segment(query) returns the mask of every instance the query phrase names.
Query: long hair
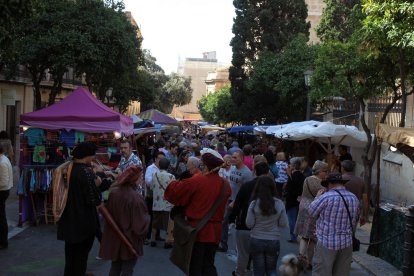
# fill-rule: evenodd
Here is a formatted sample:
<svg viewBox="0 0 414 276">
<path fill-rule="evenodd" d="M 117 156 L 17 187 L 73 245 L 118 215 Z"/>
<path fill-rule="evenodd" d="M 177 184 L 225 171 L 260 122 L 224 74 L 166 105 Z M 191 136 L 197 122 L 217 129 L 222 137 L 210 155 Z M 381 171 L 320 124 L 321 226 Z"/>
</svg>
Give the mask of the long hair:
<svg viewBox="0 0 414 276">
<path fill-rule="evenodd" d="M 253 194 L 252 199 L 257 201 L 260 200 L 259 207 L 261 211 L 264 216 L 269 216 L 277 213 L 275 206 L 275 202 L 274 197 L 276 197 L 276 191 L 275 184 L 273 179 L 266 175 L 258 176 Z"/>
</svg>

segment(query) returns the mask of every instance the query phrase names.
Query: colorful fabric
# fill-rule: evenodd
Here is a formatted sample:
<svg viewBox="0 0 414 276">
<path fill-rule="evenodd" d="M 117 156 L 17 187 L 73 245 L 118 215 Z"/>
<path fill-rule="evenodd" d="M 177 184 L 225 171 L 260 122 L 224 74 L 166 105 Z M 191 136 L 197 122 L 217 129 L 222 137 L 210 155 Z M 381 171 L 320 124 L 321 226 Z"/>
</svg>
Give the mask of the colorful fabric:
<svg viewBox="0 0 414 276">
<path fill-rule="evenodd" d="M 74 130 L 68 131 L 64 130 L 60 132 L 59 140 L 62 142 L 65 142 L 67 146 L 71 148 L 75 146 L 75 132 Z"/>
<path fill-rule="evenodd" d="M 316 230 L 316 234 L 318 241 L 325 247 L 332 250 L 338 250 L 346 248 L 352 245 L 352 228 L 356 227 L 359 208 L 359 202 L 355 195 L 345 189 L 344 187 L 334 189 L 342 194 L 346 201 L 352 218 L 352 227 L 349 220 L 348 214 L 344 203 L 340 195 L 335 190 L 330 190 L 314 200 L 310 205 L 308 209 L 310 215 L 317 219 Z"/>
<path fill-rule="evenodd" d="M 46 161 L 46 147 L 42 145 L 38 145 L 34 147 L 33 154 L 33 162 L 40 163 L 45 163 Z"/>
<path fill-rule="evenodd" d="M 24 133 L 24 138 L 25 136 L 28 140 L 28 144 L 29 146 L 33 146 L 41 144 L 45 141 L 45 133 L 43 129 L 35 128 L 28 128 Z"/>
<path fill-rule="evenodd" d="M 281 183 L 287 183 L 288 179 L 287 168 L 288 170 L 288 163 L 284 161 L 277 161 L 276 164 L 276 166 L 278 170 L 278 177 L 276 178 L 276 182 Z"/>
<path fill-rule="evenodd" d="M 75 134 L 75 143 L 80 143 L 85 141 L 85 133 L 78 131 L 76 131 Z"/>
<path fill-rule="evenodd" d="M 168 212 L 172 209 L 173 205 L 164 199 L 164 193 L 170 183 L 175 180 L 175 177 L 171 174 L 164 170 L 160 170 L 162 171 L 156 172 L 154 173 L 150 187 L 153 193 L 153 211 L 168 211 Z"/>
</svg>

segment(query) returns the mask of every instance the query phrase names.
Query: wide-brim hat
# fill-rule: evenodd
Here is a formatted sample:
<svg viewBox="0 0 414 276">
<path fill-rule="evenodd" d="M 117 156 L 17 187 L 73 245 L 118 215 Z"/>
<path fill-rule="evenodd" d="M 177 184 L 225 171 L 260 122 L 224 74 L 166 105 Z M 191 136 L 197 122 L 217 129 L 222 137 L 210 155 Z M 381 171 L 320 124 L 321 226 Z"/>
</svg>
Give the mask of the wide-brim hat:
<svg viewBox="0 0 414 276">
<path fill-rule="evenodd" d="M 325 187 L 328 186 L 329 183 L 334 183 L 343 184 L 349 181 L 342 178 L 342 174 L 338 173 L 329 173 L 326 178 L 322 181 L 321 185 Z"/>
</svg>

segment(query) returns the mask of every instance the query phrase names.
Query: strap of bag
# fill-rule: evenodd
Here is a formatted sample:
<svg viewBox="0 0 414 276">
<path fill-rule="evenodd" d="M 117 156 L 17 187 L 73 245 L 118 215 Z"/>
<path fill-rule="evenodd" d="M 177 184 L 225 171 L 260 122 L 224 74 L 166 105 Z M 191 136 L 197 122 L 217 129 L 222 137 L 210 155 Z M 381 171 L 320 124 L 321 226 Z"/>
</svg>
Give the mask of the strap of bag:
<svg viewBox="0 0 414 276">
<path fill-rule="evenodd" d="M 310 182 L 306 181 L 306 186 L 308 191 L 313 197 L 314 199 L 316 197 L 311 191 L 309 187 L 309 183 Z"/>
<path fill-rule="evenodd" d="M 225 181 L 223 180 L 222 182 L 223 186 L 221 190 L 221 192 L 219 196 L 216 200 L 211 208 L 208 212 L 200 221 L 197 225 L 196 228 L 196 232 L 200 231 L 207 223 L 216 211 L 219 206 L 222 202 L 225 196 L 226 188 Z"/>
<path fill-rule="evenodd" d="M 338 190 L 334 189 L 333 190 L 335 191 L 340 195 L 345 205 L 347 212 L 351 227 L 352 233 L 353 237 L 354 235 L 354 230 L 352 220 L 348 206 L 348 205 L 345 200 L 343 196 Z"/>
<path fill-rule="evenodd" d="M 161 189 L 164 191 L 166 190 L 162 185 L 158 177 L 157 172 L 154 173 L 154 174 Z"/>
</svg>

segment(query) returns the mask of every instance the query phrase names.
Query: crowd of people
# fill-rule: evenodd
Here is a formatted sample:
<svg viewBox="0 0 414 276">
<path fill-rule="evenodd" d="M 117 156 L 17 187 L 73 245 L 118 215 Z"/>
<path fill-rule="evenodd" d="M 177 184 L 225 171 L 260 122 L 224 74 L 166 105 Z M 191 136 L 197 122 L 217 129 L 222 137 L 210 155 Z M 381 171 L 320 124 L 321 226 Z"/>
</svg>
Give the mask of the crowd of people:
<svg viewBox="0 0 414 276">
<path fill-rule="evenodd" d="M 254 275 L 276 275 L 281 243 L 282 228 L 289 228 L 289 242 L 299 244 L 298 254 L 305 264 L 304 270 L 312 270 L 312 275 L 349 275 L 352 253 L 352 237 L 358 222 L 365 223 L 368 206 L 363 180 L 353 174 L 355 164 L 345 147 L 341 148 L 339 157 L 331 159 L 340 161 L 340 166 L 334 166 L 318 159 L 310 166 L 308 156 L 290 156 L 280 147 L 270 144 L 242 144 L 226 135 L 197 137 L 176 134 L 162 137 L 156 141 L 152 135 L 138 141 L 124 140 L 120 142 L 121 159 L 118 168 L 111 170 L 94 161 L 96 148 L 93 144 L 85 142 L 79 144 L 73 151 L 73 166 L 67 176 L 69 188 L 66 206 L 58 224 L 58 239 L 65 241 L 65 275 L 85 275 L 87 268 L 87 257 L 96 237 L 101 244 L 99 258 L 113 261 L 108 275 L 132 275 L 138 257 L 143 255 L 145 244 L 155 248 L 161 241 L 165 250 L 174 247 L 174 237 L 177 230 L 174 226 L 174 217 L 183 212 L 189 225 L 195 227 L 213 209 L 214 213 L 197 233 L 189 262 L 189 275 L 218 275 L 214 263 L 216 251 L 225 252 L 229 250 L 229 229 L 235 228 L 237 264 L 232 275 L 246 275 L 251 268 Z M 7 197 L 11 179 L 3 177 L 3 170 L 11 171 L 3 150 L 0 146 L 0 186 L 1 204 Z M 103 227 L 97 211 L 108 211 L 113 221 L 106 221 Z M 223 186 L 226 190 L 221 202 L 215 203 L 220 197 Z M 7 247 L 7 242 L 2 237 L 0 246 Z M 135 142 L 138 150 L 133 152 Z M 165 238 L 160 237 L 164 230 Z"/>
</svg>

